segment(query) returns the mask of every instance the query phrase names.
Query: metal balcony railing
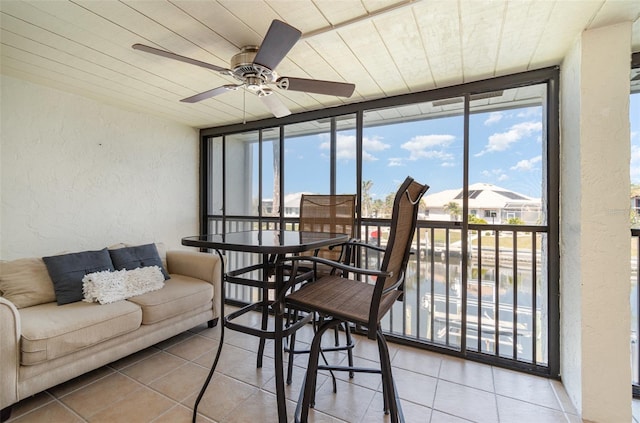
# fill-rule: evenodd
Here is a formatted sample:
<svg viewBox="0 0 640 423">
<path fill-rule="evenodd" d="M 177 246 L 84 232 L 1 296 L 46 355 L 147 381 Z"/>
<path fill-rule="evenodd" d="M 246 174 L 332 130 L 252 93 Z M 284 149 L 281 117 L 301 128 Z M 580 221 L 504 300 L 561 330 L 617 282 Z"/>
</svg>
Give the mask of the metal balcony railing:
<svg viewBox="0 0 640 423">
<path fill-rule="evenodd" d="M 546 268 L 546 228 L 541 226 L 499 225 L 469 225 L 465 250 L 462 229 L 459 222 L 419 221 L 414 240 L 414 252 L 408 265 L 403 300 L 397 303 L 383 321 L 383 329 L 391 340 L 474 359 L 498 364 L 546 375 L 548 363 L 548 288 Z M 384 247 L 388 234 L 388 220 L 367 219 L 360 226 L 360 240 Z M 278 219 L 232 218 L 226 217 L 225 224 L 227 231 L 257 229 L 259 225 L 264 229 L 279 229 Z M 259 288 L 226 285 L 226 296 L 240 303 L 255 301 L 261 296 Z M 229 254 L 227 258 L 229 270 L 257 263 L 262 258 L 247 254 Z M 361 265 L 376 267 L 381 259 L 381 255 L 366 253 L 360 257 Z M 210 232 L 222 232 L 222 220 L 210 218 Z M 286 219 L 284 229 L 297 229 L 297 219 Z"/>
</svg>

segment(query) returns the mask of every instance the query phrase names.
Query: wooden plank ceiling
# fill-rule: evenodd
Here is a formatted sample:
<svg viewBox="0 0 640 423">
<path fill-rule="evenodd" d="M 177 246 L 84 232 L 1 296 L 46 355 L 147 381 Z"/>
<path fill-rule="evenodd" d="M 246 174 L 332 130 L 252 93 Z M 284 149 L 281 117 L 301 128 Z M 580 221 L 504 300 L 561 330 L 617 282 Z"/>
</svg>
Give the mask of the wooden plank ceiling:
<svg viewBox="0 0 640 423">
<path fill-rule="evenodd" d="M 356 83 L 356 93 L 349 99 L 330 96 L 278 90 L 276 94 L 293 113 L 405 93 L 415 92 L 559 64 L 581 31 L 623 21 L 634 21 L 633 51 L 640 51 L 640 3 L 636 0 L 311 0 L 135 0 L 55 0 L 25 1 L 1 0 L 0 5 L 1 48 L 0 73 L 42 84 L 128 109 L 142 111 L 198 128 L 216 126 L 270 117 L 270 113 L 254 95 L 243 90 L 231 91 L 195 104 L 180 103 L 180 99 L 223 85 L 237 82 L 230 77 L 202 68 L 133 50 L 130 45 L 141 43 L 227 68 L 231 57 L 246 45 L 259 45 L 273 19 L 279 19 L 299 29 L 303 36 L 276 69 L 280 75 Z"/>
</svg>

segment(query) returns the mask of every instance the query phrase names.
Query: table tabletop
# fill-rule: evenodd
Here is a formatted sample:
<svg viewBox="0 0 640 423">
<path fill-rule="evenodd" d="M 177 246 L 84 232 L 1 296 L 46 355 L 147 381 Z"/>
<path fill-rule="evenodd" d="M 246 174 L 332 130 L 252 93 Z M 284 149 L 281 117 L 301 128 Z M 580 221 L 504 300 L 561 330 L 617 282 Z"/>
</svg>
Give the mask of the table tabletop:
<svg viewBox="0 0 640 423">
<path fill-rule="evenodd" d="M 348 235 L 340 233 L 295 231 L 289 230 L 252 230 L 248 231 L 231 232 L 219 234 L 207 234 L 182 238 L 182 244 L 186 246 L 234 251 L 248 252 L 268 254 L 276 254 L 299 253 L 337 244 L 348 241 Z"/>
</svg>

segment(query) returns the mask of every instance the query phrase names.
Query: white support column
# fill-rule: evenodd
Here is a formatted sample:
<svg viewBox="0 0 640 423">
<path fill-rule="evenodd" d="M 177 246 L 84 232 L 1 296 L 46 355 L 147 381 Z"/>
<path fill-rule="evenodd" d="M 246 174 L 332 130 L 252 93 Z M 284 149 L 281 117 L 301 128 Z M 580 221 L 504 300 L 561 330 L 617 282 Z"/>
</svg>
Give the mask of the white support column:
<svg viewBox="0 0 640 423">
<path fill-rule="evenodd" d="M 567 391 L 582 418 L 594 422 L 631 422 L 630 307 L 630 246 L 629 199 L 630 187 L 629 164 L 630 157 L 629 86 L 632 23 L 628 22 L 585 31 L 565 59 L 561 69 L 561 362 L 561 375 Z"/>
</svg>

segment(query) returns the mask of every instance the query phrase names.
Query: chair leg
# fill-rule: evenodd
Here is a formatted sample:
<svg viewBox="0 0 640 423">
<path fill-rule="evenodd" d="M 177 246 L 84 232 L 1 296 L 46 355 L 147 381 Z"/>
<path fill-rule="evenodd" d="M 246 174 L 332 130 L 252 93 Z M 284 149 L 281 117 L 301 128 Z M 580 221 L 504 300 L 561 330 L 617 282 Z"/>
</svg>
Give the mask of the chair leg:
<svg viewBox="0 0 640 423">
<path fill-rule="evenodd" d="M 354 368 L 353 351 L 353 340 L 351 335 L 350 326 L 348 322 L 344 322 L 347 349 L 348 363 L 350 368 Z M 350 379 L 354 378 L 354 371 L 349 371 L 349 377 Z"/>
<path fill-rule="evenodd" d="M 268 289 L 264 288 L 262 290 L 262 307 L 261 305 L 262 312 L 262 316 L 261 329 L 266 330 L 268 326 Z M 266 339 L 261 337 L 259 341 L 259 344 L 257 356 L 257 368 L 261 368 L 262 366 L 265 345 Z"/>
<path fill-rule="evenodd" d="M 387 375 L 388 375 L 386 364 L 386 360 L 384 360 L 385 354 L 384 347 L 380 340 L 378 335 L 376 339 L 379 354 L 381 373 L 382 384 L 383 394 L 383 410 L 386 415 L 390 414 L 390 401 L 388 385 L 387 383 L 388 379 Z"/>
<path fill-rule="evenodd" d="M 293 363 L 295 356 L 295 350 L 296 332 L 293 332 L 290 336 L 288 342 L 288 347 L 289 353 L 288 360 L 287 375 L 286 382 L 288 386 L 292 383 Z M 298 310 L 294 310 L 293 313 L 288 313 L 288 320 L 287 325 L 291 324 L 291 322 L 296 323 L 298 318 Z M 291 314 L 294 316 L 289 321 Z"/>
<path fill-rule="evenodd" d="M 300 400 L 296 409 L 296 422 L 306 423 L 308 420 L 309 408 L 314 405 L 316 383 L 317 379 L 318 363 L 321 350 L 321 342 L 323 334 L 328 330 L 340 324 L 340 321 L 331 319 L 323 322 L 314 335 L 311 346 L 305 379 L 303 386 L 303 393 L 301 401 Z"/>
<path fill-rule="evenodd" d="M 389 405 L 389 410 L 392 423 L 404 423 L 404 418 L 400 402 L 392 375 L 392 370 L 388 348 L 385 338 L 380 328 L 377 329 L 377 339 L 379 348 L 380 356 L 381 369 L 383 373 L 383 389 L 386 388 Z"/>
</svg>

